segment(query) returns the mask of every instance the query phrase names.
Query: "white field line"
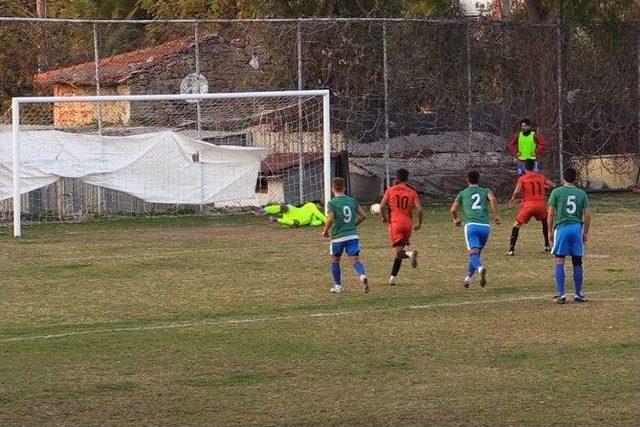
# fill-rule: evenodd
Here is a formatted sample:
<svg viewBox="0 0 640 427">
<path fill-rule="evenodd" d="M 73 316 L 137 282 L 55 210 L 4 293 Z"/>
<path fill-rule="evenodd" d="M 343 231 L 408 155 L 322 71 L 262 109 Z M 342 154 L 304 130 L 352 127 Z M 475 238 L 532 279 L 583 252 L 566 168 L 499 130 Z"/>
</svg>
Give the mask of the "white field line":
<svg viewBox="0 0 640 427">
<path fill-rule="evenodd" d="M 325 312 L 298 315 L 219 320 L 207 320 L 188 322 L 180 322 L 154 325 L 108 328 L 73 331 L 55 334 L 27 336 L 0 339 L 2 343 L 8 342 L 41 340 L 63 338 L 72 336 L 124 332 L 150 331 L 197 327 L 204 326 L 229 325 L 302 319 L 307 319 L 366 314 L 407 310 L 424 310 L 440 308 L 507 303 L 522 301 L 550 299 L 549 294 L 543 295 L 533 295 L 499 299 L 457 302 L 447 302 L 422 305 L 415 305 L 380 309 Z M 607 298 L 606 301 L 625 302 L 635 302 L 636 298 Z"/>
</svg>

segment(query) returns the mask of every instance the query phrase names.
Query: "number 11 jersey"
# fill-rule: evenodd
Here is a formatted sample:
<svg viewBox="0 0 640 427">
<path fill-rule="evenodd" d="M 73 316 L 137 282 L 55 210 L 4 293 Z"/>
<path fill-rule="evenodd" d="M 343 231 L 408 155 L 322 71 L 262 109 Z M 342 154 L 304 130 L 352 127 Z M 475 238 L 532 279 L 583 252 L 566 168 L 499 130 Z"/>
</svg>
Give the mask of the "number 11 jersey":
<svg viewBox="0 0 640 427">
<path fill-rule="evenodd" d="M 546 178 L 544 175 L 534 172 L 527 172 L 519 178 L 518 183 L 521 185 L 523 193 L 523 207 L 530 207 L 545 206 L 546 204 L 545 190 Z"/>
</svg>

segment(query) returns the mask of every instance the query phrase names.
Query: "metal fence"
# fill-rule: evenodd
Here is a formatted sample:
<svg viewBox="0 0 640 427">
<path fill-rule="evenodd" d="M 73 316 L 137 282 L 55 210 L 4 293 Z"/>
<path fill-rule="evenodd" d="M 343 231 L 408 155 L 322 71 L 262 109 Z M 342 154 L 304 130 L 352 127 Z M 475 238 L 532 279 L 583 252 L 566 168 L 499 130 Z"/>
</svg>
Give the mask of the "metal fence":
<svg viewBox="0 0 640 427">
<path fill-rule="evenodd" d="M 374 199 L 400 165 L 409 169 L 416 187 L 432 198 L 448 197 L 464 184 L 466 169 L 480 169 L 486 183 L 500 193 L 510 191 L 515 173 L 515 163 L 506 146 L 521 118 L 530 117 L 552 146 L 540 159 L 542 170 L 557 180 L 561 169 L 569 165 L 578 168 L 581 186 L 594 190 L 616 190 L 637 184 L 640 153 L 640 25 L 572 28 L 555 24 L 502 23 L 486 20 L 302 19 L 111 21 L 0 18 L 0 101 L 5 108 L 11 96 L 64 94 L 177 93 L 186 75 L 197 72 L 206 78 L 210 92 L 330 88 L 332 96 L 332 130 L 346 140 L 351 191 L 363 198 Z"/>
</svg>

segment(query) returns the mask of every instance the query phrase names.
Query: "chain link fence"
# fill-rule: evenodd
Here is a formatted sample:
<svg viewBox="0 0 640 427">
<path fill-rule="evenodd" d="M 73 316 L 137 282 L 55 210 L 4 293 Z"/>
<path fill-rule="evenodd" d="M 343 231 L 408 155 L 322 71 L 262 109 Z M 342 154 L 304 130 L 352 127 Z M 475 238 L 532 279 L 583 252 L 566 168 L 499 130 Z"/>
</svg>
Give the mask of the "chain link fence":
<svg viewBox="0 0 640 427">
<path fill-rule="evenodd" d="M 503 195 L 512 190 L 517 167 L 507 145 L 522 118 L 530 118 L 552 145 L 539 159 L 542 170 L 557 181 L 563 166 L 577 167 L 581 186 L 591 190 L 620 190 L 638 184 L 640 149 L 640 26 L 571 28 L 554 24 L 502 23 L 486 20 L 443 21 L 388 19 L 296 19 L 172 21 L 93 21 L 1 18 L 0 23 L 0 103 L 6 111 L 12 96 L 43 95 L 145 94 L 179 93 L 188 75 L 203 75 L 209 92 L 224 92 L 330 88 L 332 133 L 344 141 L 343 167 L 333 169 L 348 179 L 351 193 L 365 200 L 376 200 L 399 167 L 410 169 L 413 184 L 429 199 L 447 199 L 465 184 L 466 170 L 479 169 L 484 183 Z M 87 121 L 70 113 L 58 123 L 52 119 L 52 127 L 71 127 L 76 120 L 86 128 Z M 308 198 L 302 186 L 283 202 L 298 203 Z M 97 133 L 102 130 L 102 113 L 91 120 Z"/>
</svg>

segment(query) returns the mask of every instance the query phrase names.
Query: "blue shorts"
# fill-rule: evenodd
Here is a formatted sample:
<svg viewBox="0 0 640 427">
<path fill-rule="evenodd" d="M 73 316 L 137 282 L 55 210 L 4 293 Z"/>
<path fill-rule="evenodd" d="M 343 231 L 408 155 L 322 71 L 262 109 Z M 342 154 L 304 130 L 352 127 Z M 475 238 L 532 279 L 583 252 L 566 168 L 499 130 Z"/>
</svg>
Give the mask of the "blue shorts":
<svg viewBox="0 0 640 427">
<path fill-rule="evenodd" d="M 525 172 L 525 166 L 523 161 L 518 161 L 517 166 L 518 175 L 523 175 Z M 539 168 L 537 160 L 534 164 L 533 172 L 539 172 Z"/>
<path fill-rule="evenodd" d="M 467 223 L 464 227 L 464 231 L 466 243 L 469 250 L 474 249 L 482 249 L 486 244 L 491 231 L 491 227 L 489 224 L 471 223 Z"/>
<path fill-rule="evenodd" d="M 552 250 L 552 254 L 558 256 L 583 256 L 583 234 L 582 232 L 583 228 L 581 223 L 574 222 L 561 226 L 554 231 L 554 242 Z"/>
<path fill-rule="evenodd" d="M 349 240 L 336 242 L 332 242 L 330 246 L 330 254 L 334 256 L 340 257 L 345 249 L 347 254 L 350 257 L 354 257 L 359 255 L 360 251 L 360 242 L 359 238 L 354 238 Z"/>
</svg>

